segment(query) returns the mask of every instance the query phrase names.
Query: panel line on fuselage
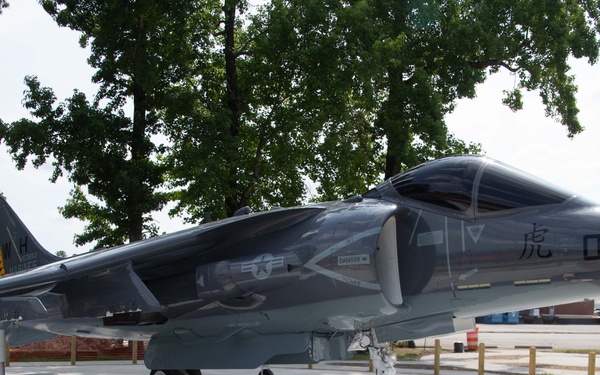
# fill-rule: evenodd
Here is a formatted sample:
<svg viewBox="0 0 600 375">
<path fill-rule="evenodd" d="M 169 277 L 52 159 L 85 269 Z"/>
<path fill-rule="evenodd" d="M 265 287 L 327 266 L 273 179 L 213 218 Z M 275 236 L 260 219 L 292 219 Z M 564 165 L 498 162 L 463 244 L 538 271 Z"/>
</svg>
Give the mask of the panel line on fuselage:
<svg viewBox="0 0 600 375">
<path fill-rule="evenodd" d="M 452 275 L 450 260 L 450 251 L 449 247 L 448 228 L 448 217 L 444 217 L 444 221 L 445 229 L 444 227 L 445 233 L 444 235 L 445 239 L 446 256 L 447 262 L 448 271 L 448 275 L 451 279 Z"/>
<path fill-rule="evenodd" d="M 411 235 L 408 245 L 412 245 L 413 241 L 416 231 L 419 221 L 421 216 L 422 210 L 418 210 L 418 215 L 415 221 L 415 222 Z"/>
<path fill-rule="evenodd" d="M 462 247 L 462 251 L 463 253 L 466 252 L 465 239 L 464 233 L 465 231 L 464 222 L 465 221 L 461 220 L 461 235 Z"/>
</svg>

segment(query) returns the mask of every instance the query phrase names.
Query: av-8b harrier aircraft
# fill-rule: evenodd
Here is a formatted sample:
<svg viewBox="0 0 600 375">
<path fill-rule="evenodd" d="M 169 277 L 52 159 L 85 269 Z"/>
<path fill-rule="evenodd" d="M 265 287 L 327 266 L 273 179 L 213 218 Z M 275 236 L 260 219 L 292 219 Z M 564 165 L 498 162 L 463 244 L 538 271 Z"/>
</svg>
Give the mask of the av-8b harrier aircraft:
<svg viewBox="0 0 600 375">
<path fill-rule="evenodd" d="M 360 196 L 343 201 L 239 215 L 156 238 L 65 259 L 55 257 L 43 249 L 4 200 L 0 199 L 0 238 L 2 262 L 0 285 L 0 325 L 11 345 L 21 345 L 60 335 L 149 341 L 144 362 L 153 374 L 201 374 L 201 369 L 261 367 L 262 374 L 272 374 L 268 364 L 306 363 L 345 358 L 350 350 L 369 350 L 381 373 L 393 374 L 393 361 L 386 348 L 389 341 L 408 340 L 474 328 L 474 316 L 566 303 L 600 295 L 600 208 L 596 204 L 555 187 L 525 173 L 485 157 L 459 156 L 428 162 L 404 172 Z"/>
</svg>

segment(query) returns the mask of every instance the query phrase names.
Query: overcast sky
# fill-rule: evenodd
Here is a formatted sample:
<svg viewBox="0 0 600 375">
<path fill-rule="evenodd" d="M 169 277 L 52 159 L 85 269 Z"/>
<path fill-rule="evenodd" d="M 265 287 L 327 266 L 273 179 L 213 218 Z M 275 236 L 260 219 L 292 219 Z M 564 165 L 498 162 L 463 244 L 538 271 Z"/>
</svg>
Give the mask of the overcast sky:
<svg viewBox="0 0 600 375">
<path fill-rule="evenodd" d="M 502 90 L 511 90 L 516 82 L 508 73 L 492 75 L 486 83 L 477 89 L 477 99 L 460 101 L 454 113 L 447 117 L 448 128 L 461 140 L 481 142 L 487 155 L 564 187 L 576 193 L 600 202 L 600 92 L 600 66 L 591 67 L 584 61 L 573 61 L 573 72 L 577 77 L 576 82 L 579 86 L 578 101 L 580 122 L 586 127 L 585 132 L 570 140 L 564 127 L 546 116 L 537 93 L 526 94 L 524 101 L 525 110 L 514 113 L 501 104 Z M 10 1 L 10 7 L 0 15 L 0 48 L 2 55 L 0 62 L 0 117 L 7 123 L 29 115 L 22 105 L 25 75 L 36 75 L 43 86 L 52 87 L 60 101 L 72 95 L 72 90 L 76 88 L 91 97 L 97 92 L 90 79 L 93 72 L 86 62 L 89 53 L 78 46 L 78 34 L 66 28 L 59 28 L 35 0 Z M 10 157 L 3 147 L 0 151 L 0 189 L 37 239 L 50 251 L 65 250 L 69 255 L 87 250 L 72 246 L 73 235 L 82 231 L 83 223 L 65 219 L 57 212 L 57 207 L 64 205 L 72 185 L 64 179 L 55 184 L 48 182 L 52 167 L 46 166 L 36 170 L 31 167 L 17 172 Z M 170 232 L 184 227 L 179 220 L 168 219 L 165 214 L 156 217 L 162 231 Z"/>
</svg>

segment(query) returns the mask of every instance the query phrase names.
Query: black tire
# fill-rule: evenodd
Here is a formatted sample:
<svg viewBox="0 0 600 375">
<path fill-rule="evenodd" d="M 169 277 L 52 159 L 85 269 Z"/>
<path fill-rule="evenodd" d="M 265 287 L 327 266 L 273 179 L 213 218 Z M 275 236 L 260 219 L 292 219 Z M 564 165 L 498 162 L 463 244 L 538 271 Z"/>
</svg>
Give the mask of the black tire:
<svg viewBox="0 0 600 375">
<path fill-rule="evenodd" d="M 149 375 L 198 375 L 202 375 L 200 370 L 152 370 Z"/>
<path fill-rule="evenodd" d="M 265 368 L 260 370 L 258 375 L 274 375 L 273 371 L 267 368 Z"/>
</svg>

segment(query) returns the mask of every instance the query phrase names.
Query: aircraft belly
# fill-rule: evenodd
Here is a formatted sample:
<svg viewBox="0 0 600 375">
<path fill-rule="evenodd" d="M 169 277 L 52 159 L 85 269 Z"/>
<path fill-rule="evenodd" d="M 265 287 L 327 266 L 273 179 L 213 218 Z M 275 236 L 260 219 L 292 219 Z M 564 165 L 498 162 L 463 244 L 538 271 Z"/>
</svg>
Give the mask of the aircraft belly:
<svg viewBox="0 0 600 375">
<path fill-rule="evenodd" d="M 227 336 L 226 332 L 244 329 L 262 335 L 271 335 L 280 332 L 345 331 L 352 331 L 366 327 L 376 318 L 391 315 L 399 311 L 389 304 L 381 294 L 372 294 L 345 298 L 339 298 L 297 306 L 251 312 L 231 312 L 224 314 L 193 318 L 165 323 L 163 332 L 180 328 L 189 330 L 197 336 L 210 339 L 221 338 Z"/>
<path fill-rule="evenodd" d="M 353 298 L 344 298 L 285 308 L 255 312 L 244 312 L 193 319 L 180 320 L 175 323 L 168 322 L 157 335 L 152 338 L 146 353 L 145 363 L 147 367 L 164 369 L 177 368 L 252 368 L 268 362 L 272 357 L 274 361 L 280 361 L 284 358 L 292 358 L 303 363 L 316 361 L 308 354 L 315 332 L 346 332 L 350 333 L 373 326 L 374 320 L 384 315 L 391 315 L 398 311 L 389 304 L 380 293 Z M 233 351 L 236 355 L 230 356 Z"/>
<path fill-rule="evenodd" d="M 227 368 L 231 369 L 244 368 L 255 368 L 267 363 L 270 358 L 284 354 L 299 354 L 308 351 L 311 344 L 311 335 L 307 333 L 281 334 L 267 336 L 257 336 L 200 343 L 193 345 L 187 345 L 175 337 L 153 337 L 148 346 L 144 360 L 146 367 L 153 369 L 179 369 L 183 368 L 204 369 Z"/>
<path fill-rule="evenodd" d="M 600 286 L 592 283 L 572 283 L 564 281 L 565 282 L 555 282 L 551 284 L 516 287 L 513 285 L 498 286 L 484 292 L 478 291 L 472 291 L 465 293 L 465 298 L 462 300 L 469 301 L 463 307 L 456 309 L 455 316 L 462 317 L 482 316 L 497 313 L 501 311 L 505 312 L 525 310 L 542 306 L 539 301 L 544 301 L 543 306 L 551 306 L 564 304 L 579 300 L 580 301 L 600 295 Z"/>
</svg>

